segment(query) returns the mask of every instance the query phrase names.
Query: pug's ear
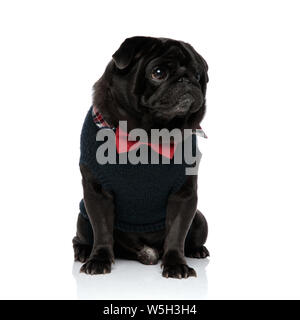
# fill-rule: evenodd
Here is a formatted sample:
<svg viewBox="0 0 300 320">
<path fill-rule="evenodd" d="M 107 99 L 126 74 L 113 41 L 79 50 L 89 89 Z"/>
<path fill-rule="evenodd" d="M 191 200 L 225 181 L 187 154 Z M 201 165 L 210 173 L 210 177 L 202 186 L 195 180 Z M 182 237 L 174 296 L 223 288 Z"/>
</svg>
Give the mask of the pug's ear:
<svg viewBox="0 0 300 320">
<path fill-rule="evenodd" d="M 207 86 L 207 84 L 209 80 L 208 75 L 208 65 L 204 58 L 188 43 L 182 42 L 181 43 L 185 49 L 189 52 L 194 54 L 199 63 L 202 65 L 203 69 L 203 76 L 201 76 L 200 83 L 202 91 L 205 97 Z"/>
<path fill-rule="evenodd" d="M 137 57 L 139 53 L 140 53 L 151 46 L 157 39 L 149 37 L 137 36 L 129 38 L 128 38 L 123 42 L 118 50 L 114 53 L 112 57 L 118 69 L 124 69 L 129 66 L 129 65 L 135 57 Z"/>
<path fill-rule="evenodd" d="M 209 82 L 208 71 L 208 65 L 204 58 L 199 54 L 197 55 L 199 56 L 202 63 L 204 67 L 204 77 L 202 77 L 201 81 L 200 79 L 200 84 L 204 95 L 206 94 L 207 84 Z"/>
<path fill-rule="evenodd" d="M 205 70 L 205 74 L 206 82 L 209 82 L 208 73 L 208 65 L 204 58 L 199 54 L 197 55 L 199 55 L 202 62 L 204 66 Z"/>
</svg>

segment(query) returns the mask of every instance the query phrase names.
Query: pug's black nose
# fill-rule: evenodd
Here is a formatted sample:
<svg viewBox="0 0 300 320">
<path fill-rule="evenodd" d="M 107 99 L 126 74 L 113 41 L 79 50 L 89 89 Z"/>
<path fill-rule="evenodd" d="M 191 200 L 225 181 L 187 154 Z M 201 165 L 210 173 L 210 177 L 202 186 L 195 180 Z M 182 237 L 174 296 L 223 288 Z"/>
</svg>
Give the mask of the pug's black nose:
<svg viewBox="0 0 300 320">
<path fill-rule="evenodd" d="M 186 77 L 182 77 L 178 79 L 178 82 L 183 82 L 190 83 L 190 80 Z"/>
</svg>

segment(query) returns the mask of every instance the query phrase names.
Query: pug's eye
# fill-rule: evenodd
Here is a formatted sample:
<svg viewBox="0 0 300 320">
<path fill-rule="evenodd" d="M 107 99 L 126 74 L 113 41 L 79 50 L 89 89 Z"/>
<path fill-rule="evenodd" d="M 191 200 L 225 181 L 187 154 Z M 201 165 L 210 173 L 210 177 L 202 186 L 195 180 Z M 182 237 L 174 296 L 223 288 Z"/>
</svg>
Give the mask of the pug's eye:
<svg viewBox="0 0 300 320">
<path fill-rule="evenodd" d="M 201 77 L 200 73 L 196 73 L 195 76 L 196 80 L 199 82 L 201 78 Z"/>
<path fill-rule="evenodd" d="M 163 67 L 155 67 L 154 69 L 153 67 L 151 74 L 151 78 L 154 80 L 161 81 L 166 79 L 168 75 L 168 74 L 167 70 Z"/>
</svg>

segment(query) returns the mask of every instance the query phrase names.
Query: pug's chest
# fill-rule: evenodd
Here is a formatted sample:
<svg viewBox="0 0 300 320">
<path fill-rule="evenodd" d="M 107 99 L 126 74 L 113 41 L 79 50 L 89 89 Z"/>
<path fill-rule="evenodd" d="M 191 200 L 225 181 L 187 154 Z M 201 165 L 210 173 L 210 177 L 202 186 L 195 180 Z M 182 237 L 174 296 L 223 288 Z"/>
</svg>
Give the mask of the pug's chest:
<svg viewBox="0 0 300 320">
<path fill-rule="evenodd" d="M 129 198 L 137 199 L 138 198 L 144 199 L 150 196 L 161 197 L 162 195 L 167 196 L 173 191 L 177 183 L 184 180 L 185 176 L 185 170 L 184 166 L 175 164 L 117 164 L 115 165 L 108 165 L 101 168 L 100 170 L 107 171 L 102 175 L 104 175 L 110 190 L 112 190 L 115 194 L 120 196 L 125 195 Z"/>
</svg>

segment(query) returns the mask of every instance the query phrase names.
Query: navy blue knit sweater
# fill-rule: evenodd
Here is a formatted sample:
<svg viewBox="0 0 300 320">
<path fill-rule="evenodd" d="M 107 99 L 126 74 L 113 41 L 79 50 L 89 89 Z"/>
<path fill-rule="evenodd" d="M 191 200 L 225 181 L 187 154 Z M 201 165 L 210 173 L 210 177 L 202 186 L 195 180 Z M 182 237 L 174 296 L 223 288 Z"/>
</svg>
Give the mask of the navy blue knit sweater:
<svg viewBox="0 0 300 320">
<path fill-rule="evenodd" d="M 172 193 L 178 191 L 183 184 L 186 178 L 185 171 L 187 164 L 175 164 L 172 158 L 169 164 L 162 164 L 161 161 L 163 156 L 159 154 L 160 160 L 160 164 L 132 164 L 128 162 L 127 164 L 118 164 L 118 152 L 117 155 L 117 164 L 110 164 L 100 165 L 96 159 L 96 151 L 102 142 L 96 141 L 96 135 L 99 130 L 108 130 L 106 129 L 99 129 L 94 122 L 91 108 L 86 116 L 81 133 L 81 150 L 80 163 L 86 165 L 91 171 L 103 189 L 114 193 L 115 209 L 115 227 L 122 231 L 139 232 L 147 232 L 156 231 L 164 228 L 168 196 Z M 88 219 L 88 215 L 84 205 L 83 199 L 80 203 L 80 211 L 83 216 Z M 192 134 L 193 144 L 193 153 L 195 152 L 196 144 L 196 136 Z M 150 157 L 150 152 L 155 152 L 148 146 Z"/>
</svg>

